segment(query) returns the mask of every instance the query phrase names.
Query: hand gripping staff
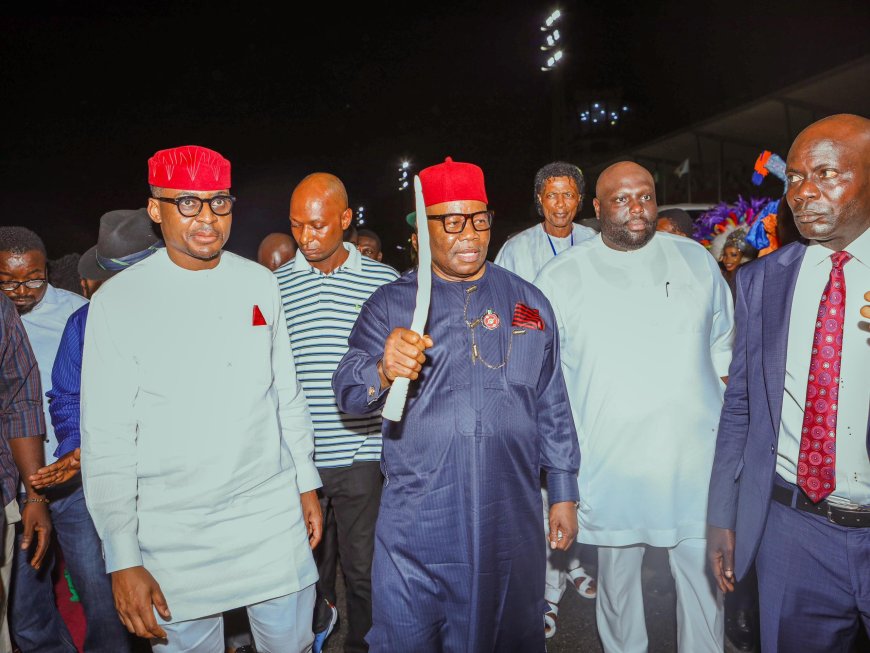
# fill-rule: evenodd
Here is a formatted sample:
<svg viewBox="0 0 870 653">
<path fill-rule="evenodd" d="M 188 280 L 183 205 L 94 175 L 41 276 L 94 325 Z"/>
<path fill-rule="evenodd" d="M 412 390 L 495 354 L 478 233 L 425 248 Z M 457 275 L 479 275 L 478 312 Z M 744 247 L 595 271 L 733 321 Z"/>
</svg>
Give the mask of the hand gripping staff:
<svg viewBox="0 0 870 653">
<path fill-rule="evenodd" d="M 414 184 L 416 203 L 416 215 L 418 250 L 418 264 L 416 302 L 410 329 L 422 336 L 426 325 L 430 305 L 432 280 L 431 275 L 431 252 L 425 206 L 420 179 L 415 175 Z M 397 377 L 390 388 L 382 413 L 382 417 L 395 422 L 401 421 L 403 413 L 410 381 L 408 377 Z"/>
</svg>

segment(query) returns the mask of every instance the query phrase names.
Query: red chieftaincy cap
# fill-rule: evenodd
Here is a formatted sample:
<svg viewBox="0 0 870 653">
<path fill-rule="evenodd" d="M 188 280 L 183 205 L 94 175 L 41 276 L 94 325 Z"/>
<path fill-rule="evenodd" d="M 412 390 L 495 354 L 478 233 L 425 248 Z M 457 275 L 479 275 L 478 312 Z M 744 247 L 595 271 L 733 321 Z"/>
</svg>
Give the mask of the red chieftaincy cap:
<svg viewBox="0 0 870 653">
<path fill-rule="evenodd" d="M 229 189 L 231 185 L 231 163 L 216 151 L 196 145 L 189 145 L 158 151 L 148 160 L 149 174 L 149 185 L 164 188 L 195 191 L 211 191 Z"/>
<path fill-rule="evenodd" d="M 488 204 L 484 183 L 483 170 L 475 164 L 460 162 L 454 162 L 451 157 L 446 157 L 445 162 L 422 169 L 419 173 L 425 204 L 429 206 L 452 201 L 480 201 Z"/>
</svg>

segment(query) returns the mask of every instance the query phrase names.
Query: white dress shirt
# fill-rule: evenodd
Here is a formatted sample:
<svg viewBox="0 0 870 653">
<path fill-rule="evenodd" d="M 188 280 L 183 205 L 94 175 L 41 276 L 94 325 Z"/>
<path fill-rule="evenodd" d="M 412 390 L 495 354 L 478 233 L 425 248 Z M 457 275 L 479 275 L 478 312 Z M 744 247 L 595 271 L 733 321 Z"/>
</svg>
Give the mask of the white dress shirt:
<svg viewBox="0 0 870 653">
<path fill-rule="evenodd" d="M 56 288 L 48 284 L 42 300 L 29 312 L 21 317 L 38 364 L 43 393 L 43 407 L 46 418 L 46 438 L 44 444 L 46 464 L 53 462 L 55 458 L 54 453 L 58 445 L 49 416 L 48 400 L 46 395 L 52 386 L 52 371 L 62 335 L 69 316 L 88 301 L 83 297 L 68 291 Z"/>
<path fill-rule="evenodd" d="M 846 285 L 846 297 L 837 416 L 835 473 L 836 486 L 830 497 L 833 501 L 870 505 L 870 461 L 867 449 L 867 431 L 870 411 L 870 333 L 861 325 L 868 323 L 860 314 L 864 293 L 870 290 L 870 228 L 844 249 L 853 257 L 843 267 Z M 801 263 L 792 302 L 789 324 L 784 395 L 778 444 L 777 473 L 788 482 L 796 484 L 796 471 L 803 422 L 811 352 L 817 313 L 822 293 L 830 277 L 833 250 L 817 244 L 808 246 Z"/>
</svg>

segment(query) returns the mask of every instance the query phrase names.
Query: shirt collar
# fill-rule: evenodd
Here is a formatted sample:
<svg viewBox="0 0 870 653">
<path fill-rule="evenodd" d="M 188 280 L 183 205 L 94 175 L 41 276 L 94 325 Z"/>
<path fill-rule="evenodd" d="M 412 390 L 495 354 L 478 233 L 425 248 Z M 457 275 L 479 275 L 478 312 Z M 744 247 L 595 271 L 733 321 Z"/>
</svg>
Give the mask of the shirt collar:
<svg viewBox="0 0 870 653">
<path fill-rule="evenodd" d="M 333 271 L 333 273 L 345 268 L 359 272 L 362 267 L 361 254 L 351 242 L 343 242 L 342 244 L 349 254 L 344 263 Z M 293 261 L 293 272 L 309 270 L 321 274 L 307 260 L 301 250 L 297 250 L 296 254 Z"/>
<path fill-rule="evenodd" d="M 34 306 L 30 313 L 42 312 L 49 309 L 57 303 L 57 292 L 51 284 L 47 282 L 46 285 L 46 291 L 39 303 Z"/>
<path fill-rule="evenodd" d="M 580 225 L 576 222 L 572 222 L 572 231 L 567 236 L 563 237 L 558 237 L 550 235 L 547 231 L 545 227 L 545 221 L 541 221 L 543 222 L 539 223 L 540 229 L 546 239 L 548 238 L 560 241 L 566 240 L 577 234 Z"/>
<path fill-rule="evenodd" d="M 854 258 L 866 267 L 870 267 L 870 229 L 866 229 L 863 233 L 848 246 L 844 249 Z M 805 260 L 811 265 L 819 265 L 823 263 L 830 263 L 830 257 L 834 251 L 820 244 L 808 245 L 805 255 Z"/>
<path fill-rule="evenodd" d="M 845 248 L 848 253 L 866 267 L 870 268 L 870 228 L 867 228 L 858 238 Z"/>
</svg>

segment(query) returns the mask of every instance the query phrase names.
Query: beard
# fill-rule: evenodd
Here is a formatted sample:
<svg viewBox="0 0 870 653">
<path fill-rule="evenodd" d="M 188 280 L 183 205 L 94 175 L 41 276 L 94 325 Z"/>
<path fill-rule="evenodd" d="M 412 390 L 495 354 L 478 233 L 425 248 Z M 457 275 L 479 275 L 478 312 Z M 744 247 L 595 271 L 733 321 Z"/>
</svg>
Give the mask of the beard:
<svg viewBox="0 0 870 653">
<path fill-rule="evenodd" d="M 37 303 L 27 303 L 29 304 L 20 305 L 16 304 L 15 307 L 17 312 L 20 317 L 32 311 L 36 304 Z"/>
<path fill-rule="evenodd" d="M 605 220 L 601 220 L 601 227 L 602 236 L 608 241 L 620 248 L 629 251 L 640 249 L 646 245 L 654 237 L 656 230 L 656 221 L 647 221 L 646 229 L 640 232 L 635 232 L 628 229 L 627 224 L 614 224 Z"/>
</svg>

